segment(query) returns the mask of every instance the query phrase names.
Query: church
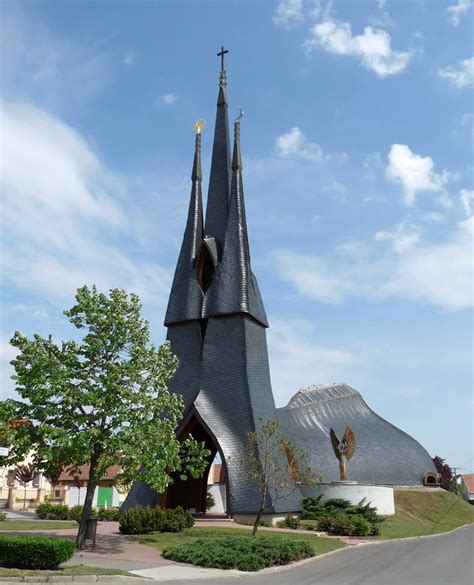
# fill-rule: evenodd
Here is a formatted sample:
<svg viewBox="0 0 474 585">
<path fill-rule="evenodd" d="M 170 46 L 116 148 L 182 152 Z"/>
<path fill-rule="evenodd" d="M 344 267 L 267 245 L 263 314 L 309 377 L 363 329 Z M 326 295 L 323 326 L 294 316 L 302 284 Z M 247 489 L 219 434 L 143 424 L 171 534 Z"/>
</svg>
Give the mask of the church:
<svg viewBox="0 0 474 585">
<path fill-rule="evenodd" d="M 338 462 L 333 454 L 329 434 L 331 427 L 340 435 L 348 425 L 354 431 L 358 448 L 349 466 L 349 478 L 366 485 L 421 486 L 426 473 L 436 473 L 431 457 L 416 440 L 372 411 L 358 391 L 343 383 L 311 387 L 296 393 L 284 407 L 276 408 L 272 391 L 266 337 L 269 324 L 256 278 L 252 271 L 246 219 L 239 120 L 234 122 L 232 151 L 228 116 L 227 79 L 222 48 L 216 117 L 206 210 L 204 214 L 202 198 L 201 125 L 197 123 L 189 210 L 164 322 L 172 351 L 179 357 L 179 368 L 170 383 L 170 390 L 181 395 L 185 402 L 184 418 L 177 432 L 178 439 L 183 439 L 190 435 L 204 443 L 211 453 L 207 471 L 201 479 L 175 480 L 164 494 L 156 494 L 147 484 L 135 482 L 123 508 L 142 506 L 184 507 L 204 513 L 207 488 L 207 476 L 213 460 L 219 454 L 226 477 L 226 511 L 228 515 L 251 514 L 258 509 L 259 494 L 255 486 L 243 476 L 237 463 L 240 445 L 244 443 L 248 432 L 260 429 L 260 419 L 280 421 L 281 433 L 309 454 L 311 467 L 327 481 L 339 480 Z M 268 503 L 267 512 L 276 514 L 301 510 L 301 499 L 309 493 L 301 486 L 288 498 Z"/>
</svg>

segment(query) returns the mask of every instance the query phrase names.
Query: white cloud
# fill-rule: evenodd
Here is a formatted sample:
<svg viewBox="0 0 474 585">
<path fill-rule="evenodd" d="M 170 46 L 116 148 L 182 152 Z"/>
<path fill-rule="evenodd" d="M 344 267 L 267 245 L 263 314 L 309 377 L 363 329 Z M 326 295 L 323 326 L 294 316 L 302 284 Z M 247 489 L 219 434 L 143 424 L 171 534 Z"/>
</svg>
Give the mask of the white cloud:
<svg viewBox="0 0 474 585">
<path fill-rule="evenodd" d="M 393 50 L 391 46 L 391 37 L 385 30 L 375 30 L 369 26 L 365 27 L 363 34 L 353 36 L 350 23 L 341 23 L 334 20 L 327 20 L 313 26 L 311 30 L 312 37 L 303 43 L 308 53 L 320 48 L 334 54 L 357 57 L 366 68 L 373 71 L 382 78 L 399 73 L 405 69 L 411 57 L 411 53 Z"/>
<path fill-rule="evenodd" d="M 456 28 L 459 24 L 462 17 L 468 12 L 472 5 L 472 0 L 458 0 L 457 4 L 450 5 L 447 9 L 448 17 L 449 22 Z"/>
<path fill-rule="evenodd" d="M 443 244 L 419 247 L 410 254 L 402 255 L 401 260 L 386 286 L 382 287 L 380 291 L 382 296 L 392 296 L 428 302 L 452 310 L 468 308 L 474 305 L 472 249 L 474 230 L 474 218 L 459 222 L 457 231 L 451 240 Z"/>
<path fill-rule="evenodd" d="M 2 109 L 2 228 L 1 232 L 2 266 L 6 280 L 14 289 L 28 292 L 55 302 L 71 301 L 76 288 L 85 284 L 96 283 L 102 290 L 117 286 L 139 293 L 145 301 L 163 303 L 166 297 L 170 276 L 167 271 L 144 258 L 136 259 L 123 249 L 137 247 L 136 237 L 133 232 L 134 212 L 120 177 L 105 166 L 98 156 L 76 130 L 31 104 L 4 102 Z M 121 252 L 114 241 L 120 236 L 122 243 Z"/>
<path fill-rule="evenodd" d="M 284 0 L 280 2 L 275 10 L 273 17 L 273 22 L 277 25 L 286 28 L 290 28 L 298 24 L 304 20 L 303 9 L 303 0 Z"/>
<path fill-rule="evenodd" d="M 274 250 L 273 255 L 278 274 L 281 278 L 289 283 L 304 297 L 333 304 L 342 302 L 346 296 L 353 294 L 355 283 L 348 272 L 346 278 L 331 270 L 329 263 L 325 258 L 295 253 L 289 250 Z"/>
<path fill-rule="evenodd" d="M 273 319 L 268 332 L 268 341 L 272 383 L 275 398 L 278 405 L 285 404 L 291 396 L 301 388 L 313 384 L 339 382 L 344 381 L 344 377 L 347 367 L 358 362 L 358 357 L 354 353 L 343 348 L 329 348 L 316 345 L 311 338 L 314 328 L 306 321 Z"/>
<path fill-rule="evenodd" d="M 474 87 L 474 57 L 473 57 L 462 60 L 458 60 L 458 67 L 448 67 L 439 69 L 438 74 L 441 78 L 446 80 L 454 86 L 459 89 Z"/>
<path fill-rule="evenodd" d="M 169 105 L 173 104 L 176 100 L 177 98 L 175 94 L 171 93 L 166 93 L 161 96 L 162 101 L 167 105 Z"/>
<path fill-rule="evenodd" d="M 133 67 L 136 63 L 136 54 L 132 51 L 128 51 L 124 57 L 123 62 L 126 66 L 131 67 Z"/>
<path fill-rule="evenodd" d="M 393 144 L 388 155 L 388 164 L 386 168 L 386 176 L 387 180 L 400 184 L 404 192 L 404 202 L 408 205 L 414 204 L 418 192 L 428 191 L 439 193 L 443 193 L 444 188 L 449 178 L 449 174 L 445 171 L 440 174 L 435 173 L 433 160 L 429 156 L 423 157 L 412 152 L 407 145 Z"/>
<path fill-rule="evenodd" d="M 395 226 L 392 231 L 380 231 L 375 234 L 375 239 L 378 241 L 387 240 L 392 242 L 393 248 L 397 254 L 401 254 L 405 253 L 421 241 L 421 231 L 419 227 L 412 223 L 405 221 Z"/>
<path fill-rule="evenodd" d="M 381 250 L 373 250 L 363 246 L 358 249 L 353 246 L 344 252 L 339 246 L 333 256 L 323 257 L 299 254 L 288 250 L 278 250 L 273 253 L 276 268 L 281 279 L 287 282 L 304 298 L 330 303 L 340 303 L 349 298 L 380 300 L 392 297 L 428 303 L 450 310 L 470 308 L 474 303 L 472 254 L 473 238 L 473 217 L 460 223 L 452 236 L 441 243 L 414 246 L 415 241 L 401 238 L 398 244 L 400 253 L 385 253 Z"/>
<path fill-rule="evenodd" d="M 459 193 L 459 197 L 463 207 L 466 215 L 468 218 L 472 216 L 474 212 L 474 191 L 471 190 L 461 189 Z"/>
<path fill-rule="evenodd" d="M 298 157 L 304 159 L 315 161 L 320 161 L 324 156 L 321 147 L 316 143 L 309 142 L 304 134 L 299 128 L 295 126 L 285 133 L 277 137 L 275 144 L 278 155 L 283 158 Z"/>
</svg>

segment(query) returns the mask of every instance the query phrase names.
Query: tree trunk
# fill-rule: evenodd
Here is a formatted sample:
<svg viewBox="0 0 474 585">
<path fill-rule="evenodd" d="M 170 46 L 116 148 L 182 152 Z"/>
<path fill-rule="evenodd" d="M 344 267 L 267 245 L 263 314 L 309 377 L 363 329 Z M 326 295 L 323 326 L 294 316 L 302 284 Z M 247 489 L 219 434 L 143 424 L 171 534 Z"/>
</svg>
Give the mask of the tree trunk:
<svg viewBox="0 0 474 585">
<path fill-rule="evenodd" d="M 252 532 L 252 536 L 255 536 L 257 532 L 258 526 L 264 510 L 265 508 L 265 493 L 262 498 L 260 503 L 260 507 L 256 516 L 256 517 Z"/>
<path fill-rule="evenodd" d="M 91 458 L 89 475 L 85 499 L 76 541 L 76 548 L 83 549 L 85 545 L 85 540 L 88 520 L 90 519 L 94 495 L 95 489 L 97 487 L 96 470 L 98 460 L 98 456 L 94 454 Z"/>
<path fill-rule="evenodd" d="M 23 510 L 26 510 L 26 503 L 27 491 L 27 487 L 25 484 L 24 493 L 24 501 Z"/>
</svg>

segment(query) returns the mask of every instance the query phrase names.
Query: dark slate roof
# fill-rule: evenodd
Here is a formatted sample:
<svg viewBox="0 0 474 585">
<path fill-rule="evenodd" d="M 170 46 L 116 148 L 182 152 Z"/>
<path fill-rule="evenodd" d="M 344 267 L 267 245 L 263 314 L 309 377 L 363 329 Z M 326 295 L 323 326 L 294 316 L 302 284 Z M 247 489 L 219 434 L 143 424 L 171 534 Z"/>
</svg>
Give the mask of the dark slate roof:
<svg viewBox="0 0 474 585">
<path fill-rule="evenodd" d="M 165 326 L 178 322 L 193 320 L 201 319 L 203 292 L 198 282 L 195 267 L 196 259 L 203 236 L 202 201 L 201 184 L 202 179 L 201 162 L 201 136 L 198 132 L 196 136 L 196 141 L 192 175 L 192 187 L 187 221 L 180 253 L 176 268 L 165 318 Z"/>
<path fill-rule="evenodd" d="M 220 256 L 223 245 L 228 216 L 229 202 L 229 192 L 231 172 L 230 163 L 230 142 L 228 122 L 228 109 L 226 97 L 226 71 L 221 71 L 220 77 L 214 138 L 206 213 L 205 228 L 205 233 L 216 238 Z"/>
<path fill-rule="evenodd" d="M 324 476 L 325 481 L 339 480 L 338 462 L 333 453 L 329 435 L 330 428 L 334 429 L 337 435 L 341 436 L 347 426 L 351 427 L 355 435 L 357 445 L 354 457 L 347 463 L 348 479 L 370 484 L 409 485 L 421 485 L 424 473 L 435 470 L 431 457 L 417 441 L 378 415 L 370 409 L 358 391 L 345 384 L 334 384 L 322 387 L 314 386 L 296 393 L 284 408 L 277 409 L 277 415 L 282 425 L 282 430 L 300 447 L 304 448 L 310 455 L 312 468 Z"/>
<path fill-rule="evenodd" d="M 203 306 L 203 318 L 238 313 L 247 313 L 267 328 L 268 324 L 265 310 L 256 279 L 251 270 L 242 176 L 242 167 L 240 151 L 240 122 L 235 122 L 234 151 L 232 166 L 232 179 L 230 207 L 222 258 L 212 282 L 205 296 Z"/>
</svg>

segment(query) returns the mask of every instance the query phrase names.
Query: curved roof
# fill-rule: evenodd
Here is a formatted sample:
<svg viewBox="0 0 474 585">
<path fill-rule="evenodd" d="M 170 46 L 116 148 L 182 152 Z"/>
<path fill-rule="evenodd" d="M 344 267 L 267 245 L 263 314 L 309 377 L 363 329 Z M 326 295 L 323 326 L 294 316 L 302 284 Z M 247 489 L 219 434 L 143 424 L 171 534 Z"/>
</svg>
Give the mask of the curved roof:
<svg viewBox="0 0 474 585">
<path fill-rule="evenodd" d="M 333 453 L 329 435 L 330 429 L 334 429 L 337 435 L 342 436 L 347 426 L 354 431 L 357 447 L 354 455 L 347 465 L 348 479 L 371 484 L 410 485 L 420 485 L 426 472 L 435 470 L 431 457 L 421 445 L 409 435 L 387 421 L 371 410 L 359 392 L 345 383 L 322 386 L 312 386 L 295 394 L 284 408 L 277 409 L 277 414 L 282 426 L 282 431 L 296 444 L 304 449 L 310 456 L 310 463 L 314 470 L 323 475 L 325 481 L 339 480 L 338 462 Z"/>
</svg>

